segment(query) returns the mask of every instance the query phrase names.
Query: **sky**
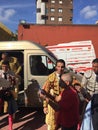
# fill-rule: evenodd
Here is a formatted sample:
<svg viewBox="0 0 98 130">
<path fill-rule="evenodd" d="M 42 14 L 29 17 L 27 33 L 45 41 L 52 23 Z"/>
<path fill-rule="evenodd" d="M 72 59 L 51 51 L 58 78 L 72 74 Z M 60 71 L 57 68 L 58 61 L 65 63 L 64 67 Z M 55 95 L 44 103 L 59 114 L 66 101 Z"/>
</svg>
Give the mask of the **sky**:
<svg viewBox="0 0 98 130">
<path fill-rule="evenodd" d="M 21 20 L 25 20 L 27 23 L 36 24 L 36 0 L 0 0 L 0 22 L 1 22 L 6 26 L 13 32 L 15 33 L 18 29 L 18 25 Z M 98 0 L 73 0 L 73 24 L 95 24 L 95 23 L 98 19 Z"/>
</svg>

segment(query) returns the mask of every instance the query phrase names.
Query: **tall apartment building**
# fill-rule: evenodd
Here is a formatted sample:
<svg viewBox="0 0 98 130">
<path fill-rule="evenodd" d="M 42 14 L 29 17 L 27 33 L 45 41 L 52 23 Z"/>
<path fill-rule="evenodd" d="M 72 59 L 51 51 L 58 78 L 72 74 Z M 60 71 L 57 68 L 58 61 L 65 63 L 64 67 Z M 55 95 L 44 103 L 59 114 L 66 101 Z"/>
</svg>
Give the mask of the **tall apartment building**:
<svg viewBox="0 0 98 130">
<path fill-rule="evenodd" d="M 36 14 L 36 23 L 39 24 L 72 24 L 73 14 L 73 0 L 36 0 L 37 13 Z"/>
</svg>

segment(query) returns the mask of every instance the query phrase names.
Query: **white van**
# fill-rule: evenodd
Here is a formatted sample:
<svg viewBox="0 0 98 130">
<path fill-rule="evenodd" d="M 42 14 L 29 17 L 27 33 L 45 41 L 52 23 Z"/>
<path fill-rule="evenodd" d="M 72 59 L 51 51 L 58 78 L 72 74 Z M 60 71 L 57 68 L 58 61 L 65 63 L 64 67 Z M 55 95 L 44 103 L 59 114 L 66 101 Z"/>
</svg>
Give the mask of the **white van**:
<svg viewBox="0 0 98 130">
<path fill-rule="evenodd" d="M 16 57 L 20 63 L 22 67 L 21 74 L 20 72 L 21 80 L 19 87 L 18 102 L 19 107 L 20 106 L 27 106 L 38 107 L 42 106 L 42 103 L 39 98 L 37 92 L 38 94 L 39 89 L 41 88 L 47 77 L 47 75 L 48 75 L 54 71 L 55 63 L 57 59 L 56 58 L 52 53 L 45 48 L 38 44 L 33 42 L 27 41 L 8 41 L 4 42 L 0 42 L 0 59 L 3 52 L 7 52 L 10 57 Z M 42 64 L 43 62 L 45 69 L 45 73 L 43 68 L 40 68 L 43 66 L 41 66 L 39 61 L 37 62 L 38 59 L 42 60 Z"/>
<path fill-rule="evenodd" d="M 61 58 L 65 61 L 68 68 L 72 68 L 75 71 L 80 73 L 84 73 L 87 70 L 91 69 L 92 65 L 92 60 L 96 58 L 95 51 L 93 46 L 92 41 L 88 40 L 89 41 L 80 41 L 65 43 L 55 45 L 51 46 L 47 46 L 47 47 L 50 51 L 54 53 L 57 58 Z"/>
</svg>

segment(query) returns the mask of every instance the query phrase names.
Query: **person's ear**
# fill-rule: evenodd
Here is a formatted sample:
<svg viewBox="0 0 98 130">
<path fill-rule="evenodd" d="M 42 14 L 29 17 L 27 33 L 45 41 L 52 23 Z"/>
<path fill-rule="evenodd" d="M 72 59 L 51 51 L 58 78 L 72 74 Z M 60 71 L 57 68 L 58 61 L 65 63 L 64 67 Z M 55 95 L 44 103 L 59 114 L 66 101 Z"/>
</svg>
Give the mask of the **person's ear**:
<svg viewBox="0 0 98 130">
<path fill-rule="evenodd" d="M 66 84 L 69 85 L 69 81 L 65 81 Z"/>
</svg>

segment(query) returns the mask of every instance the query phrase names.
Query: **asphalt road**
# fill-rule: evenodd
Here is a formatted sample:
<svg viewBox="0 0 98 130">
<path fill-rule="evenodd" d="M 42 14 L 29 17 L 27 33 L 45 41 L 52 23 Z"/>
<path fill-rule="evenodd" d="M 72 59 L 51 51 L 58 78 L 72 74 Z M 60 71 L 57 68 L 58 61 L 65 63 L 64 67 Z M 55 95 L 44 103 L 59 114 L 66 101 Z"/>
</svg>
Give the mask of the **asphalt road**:
<svg viewBox="0 0 98 130">
<path fill-rule="evenodd" d="M 45 116 L 43 113 L 42 109 L 38 109 L 26 108 L 21 108 L 21 109 L 17 111 L 16 115 L 16 119 L 14 120 L 13 129 L 14 130 L 47 130 L 46 127 L 45 122 L 44 124 Z M 8 130 L 8 114 L 4 114 L 6 115 L 1 115 L 0 118 L 0 130 Z"/>
</svg>

